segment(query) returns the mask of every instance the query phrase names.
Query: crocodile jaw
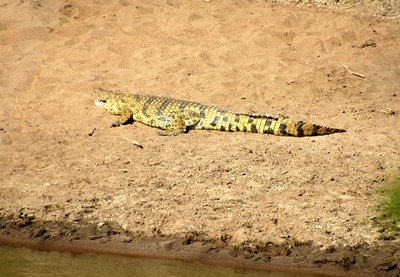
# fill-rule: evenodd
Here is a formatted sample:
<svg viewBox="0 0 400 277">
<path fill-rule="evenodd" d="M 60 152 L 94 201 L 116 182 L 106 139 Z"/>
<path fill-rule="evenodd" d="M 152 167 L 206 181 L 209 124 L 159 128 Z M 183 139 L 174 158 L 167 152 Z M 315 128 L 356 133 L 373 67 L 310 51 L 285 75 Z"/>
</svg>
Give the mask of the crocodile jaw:
<svg viewBox="0 0 400 277">
<path fill-rule="evenodd" d="M 102 100 L 98 100 L 97 98 L 94 102 L 94 103 L 96 106 L 104 108 L 104 106 L 106 103 L 106 101 Z"/>
</svg>

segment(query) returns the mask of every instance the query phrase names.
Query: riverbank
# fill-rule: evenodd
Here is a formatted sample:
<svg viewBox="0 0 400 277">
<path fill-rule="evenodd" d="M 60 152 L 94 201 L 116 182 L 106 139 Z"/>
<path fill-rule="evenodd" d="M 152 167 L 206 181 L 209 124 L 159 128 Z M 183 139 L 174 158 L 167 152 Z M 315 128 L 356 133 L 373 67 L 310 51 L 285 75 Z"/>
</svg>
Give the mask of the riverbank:
<svg viewBox="0 0 400 277">
<path fill-rule="evenodd" d="M 188 262 L 200 262 L 206 264 L 231 267 L 238 271 L 249 270 L 295 272 L 314 274 L 321 276 L 355 276 L 359 277 L 368 276 L 396 276 L 396 266 L 398 247 L 388 242 L 382 243 L 380 249 L 372 249 L 366 245 L 354 247 L 342 247 L 321 252 L 313 243 L 303 244 L 296 242 L 286 242 L 279 245 L 271 243 L 266 244 L 245 242 L 240 245 L 233 246 L 220 238 L 210 238 L 203 234 L 188 234 L 184 237 L 169 237 L 159 236 L 152 238 L 145 238 L 141 236 L 131 236 L 122 230 L 113 229 L 110 225 L 105 224 L 107 231 L 89 225 L 79 224 L 69 228 L 63 222 L 62 226 L 52 225 L 54 229 L 48 228 L 50 224 L 27 226 L 22 228 L 7 230 L 0 235 L 0 245 L 29 248 L 44 251 L 58 251 L 79 254 L 91 253 L 98 254 L 108 254 L 137 257 L 146 257 L 177 260 Z M 49 236 L 50 232 L 60 232 L 60 229 L 69 234 L 56 238 Z"/>
<path fill-rule="evenodd" d="M 298 270 L 327 271 L 338 275 L 395 276 L 399 273 L 399 237 L 376 224 L 377 207 L 387 180 L 399 172 L 400 142 L 399 97 L 400 31 L 395 5 L 390 6 L 390 17 L 372 16 L 355 0 L 356 10 L 335 10 L 307 5 L 284 4 L 273 1 L 144 1 L 96 1 L 82 4 L 63 1 L 4 1 L 0 6 L 1 69 L 0 74 L 0 235 L 2 244 L 73 251 L 110 252 L 118 254 L 156 256 L 183 259 L 190 257 L 208 262 L 218 261 L 257 268 L 288 267 Z M 294 138 L 244 133 L 197 131 L 174 137 L 157 136 L 156 130 L 137 123 L 116 128 L 108 128 L 116 117 L 95 106 L 92 91 L 96 87 L 159 95 L 195 101 L 239 111 L 283 114 L 317 124 L 344 129 L 348 132 L 324 137 Z"/>
</svg>

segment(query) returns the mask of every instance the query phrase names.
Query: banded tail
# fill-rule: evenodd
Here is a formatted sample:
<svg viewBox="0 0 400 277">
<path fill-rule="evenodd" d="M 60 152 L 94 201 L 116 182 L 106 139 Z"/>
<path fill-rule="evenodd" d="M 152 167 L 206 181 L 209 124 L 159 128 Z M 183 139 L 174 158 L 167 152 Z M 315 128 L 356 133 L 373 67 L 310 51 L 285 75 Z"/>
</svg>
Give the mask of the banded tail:
<svg viewBox="0 0 400 277">
<path fill-rule="evenodd" d="M 345 132 L 346 130 L 327 127 L 301 121 L 297 121 L 289 117 L 280 115 L 279 116 L 266 114 L 243 114 L 231 112 L 221 111 L 214 116 L 214 118 L 210 121 L 206 120 L 196 127 L 196 129 L 208 129 L 226 131 L 237 131 L 257 133 L 270 134 L 278 136 L 292 136 L 297 137 L 326 135 Z"/>
</svg>

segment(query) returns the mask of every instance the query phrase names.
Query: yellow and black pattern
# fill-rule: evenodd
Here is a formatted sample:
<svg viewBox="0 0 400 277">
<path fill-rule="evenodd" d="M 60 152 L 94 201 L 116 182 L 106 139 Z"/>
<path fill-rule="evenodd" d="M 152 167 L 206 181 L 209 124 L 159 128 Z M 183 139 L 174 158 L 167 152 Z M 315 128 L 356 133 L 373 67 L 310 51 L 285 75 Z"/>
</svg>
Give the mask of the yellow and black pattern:
<svg viewBox="0 0 400 277">
<path fill-rule="evenodd" d="M 94 91 L 97 98 L 95 105 L 102 107 L 111 113 L 119 116 L 116 122 L 111 125 L 115 127 L 127 123 L 132 120 L 141 122 L 146 125 L 159 128 L 163 130 L 160 134 L 165 135 L 175 135 L 183 133 L 191 129 L 217 130 L 224 131 L 236 131 L 271 134 L 281 136 L 293 136 L 297 137 L 323 135 L 344 132 L 346 130 L 326 127 L 300 121 L 296 121 L 286 116 L 265 114 L 245 113 L 238 113 L 227 109 L 205 105 L 200 103 L 188 101 L 148 95 L 132 95 L 119 92 L 110 91 L 98 88 Z"/>
</svg>

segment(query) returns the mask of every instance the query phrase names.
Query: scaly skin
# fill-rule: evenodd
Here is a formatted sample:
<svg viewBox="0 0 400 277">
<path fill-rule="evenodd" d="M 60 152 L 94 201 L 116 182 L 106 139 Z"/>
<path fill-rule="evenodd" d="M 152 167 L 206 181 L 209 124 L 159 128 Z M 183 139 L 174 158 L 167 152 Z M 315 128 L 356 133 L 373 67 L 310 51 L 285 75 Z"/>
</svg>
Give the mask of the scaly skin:
<svg viewBox="0 0 400 277">
<path fill-rule="evenodd" d="M 148 95 L 134 95 L 111 91 L 99 88 L 94 91 L 97 98 L 95 104 L 105 109 L 111 113 L 119 116 L 116 122 L 112 123 L 112 128 L 127 123 L 131 120 L 138 121 L 150 126 L 159 128 L 163 130 L 160 134 L 165 135 L 177 135 L 185 132 L 191 129 L 195 129 L 229 131 L 236 131 L 271 134 L 279 136 L 293 136 L 298 137 L 324 135 L 345 132 L 345 130 L 326 127 L 300 121 L 296 121 L 286 116 L 265 114 L 247 113 L 239 113 L 227 109 L 205 105 L 200 103 L 188 101 Z"/>
</svg>

